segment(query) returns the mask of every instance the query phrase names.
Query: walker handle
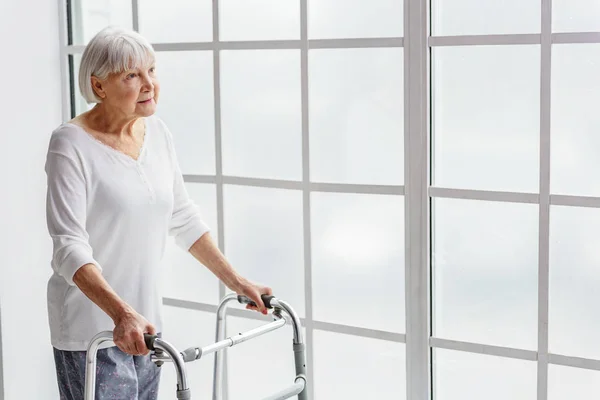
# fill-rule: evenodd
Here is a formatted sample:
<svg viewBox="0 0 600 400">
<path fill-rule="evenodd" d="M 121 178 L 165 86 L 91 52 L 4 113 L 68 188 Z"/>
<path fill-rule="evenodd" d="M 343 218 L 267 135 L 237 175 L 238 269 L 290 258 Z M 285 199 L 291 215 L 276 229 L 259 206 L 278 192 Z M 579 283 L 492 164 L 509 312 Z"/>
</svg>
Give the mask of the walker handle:
<svg viewBox="0 0 600 400">
<path fill-rule="evenodd" d="M 144 340 L 146 345 L 149 350 L 155 350 L 154 343 L 157 338 L 158 338 L 158 335 L 153 335 L 145 333 L 144 334 Z"/>
<path fill-rule="evenodd" d="M 270 301 L 276 297 L 264 294 L 260 296 L 266 308 L 270 309 L 273 308 Z M 238 295 L 238 302 L 241 304 L 247 304 L 255 307 L 257 306 L 255 302 L 251 300 L 246 296 L 242 295 Z"/>
</svg>

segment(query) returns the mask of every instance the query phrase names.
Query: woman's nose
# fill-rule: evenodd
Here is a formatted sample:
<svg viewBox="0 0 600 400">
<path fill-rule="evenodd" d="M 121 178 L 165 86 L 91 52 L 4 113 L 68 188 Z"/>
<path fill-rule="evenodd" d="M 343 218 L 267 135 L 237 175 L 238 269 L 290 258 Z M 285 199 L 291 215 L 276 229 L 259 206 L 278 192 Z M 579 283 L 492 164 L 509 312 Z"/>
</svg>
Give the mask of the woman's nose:
<svg viewBox="0 0 600 400">
<path fill-rule="evenodd" d="M 151 77 L 147 74 L 144 75 L 143 84 L 143 88 L 150 91 L 154 89 L 154 84 Z"/>
</svg>

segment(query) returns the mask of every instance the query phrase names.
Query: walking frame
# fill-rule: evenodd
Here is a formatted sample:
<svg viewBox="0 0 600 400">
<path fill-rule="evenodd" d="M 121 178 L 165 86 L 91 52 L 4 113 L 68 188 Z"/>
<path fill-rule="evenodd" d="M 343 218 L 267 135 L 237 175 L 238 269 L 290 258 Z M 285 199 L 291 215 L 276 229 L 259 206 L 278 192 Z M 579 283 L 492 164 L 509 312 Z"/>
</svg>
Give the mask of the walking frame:
<svg viewBox="0 0 600 400">
<path fill-rule="evenodd" d="M 224 356 L 221 352 L 225 349 L 280 328 L 290 322 L 293 328 L 293 346 L 296 375 L 294 383 L 285 389 L 264 399 L 265 400 L 284 400 L 297 395 L 299 400 L 307 400 L 306 353 L 301 324 L 298 316 L 291 306 L 284 301 L 272 296 L 262 295 L 263 302 L 268 309 L 273 309 L 272 314 L 274 321 L 255 329 L 226 338 L 226 311 L 230 302 L 236 300 L 241 304 L 257 305 L 245 296 L 230 294 L 222 299 L 217 309 L 216 342 L 205 347 L 191 347 L 180 352 L 168 342 L 155 335 L 144 334 L 146 345 L 151 352 L 151 358 L 156 365 L 162 366 L 164 362 L 172 362 L 176 371 L 177 379 L 177 400 L 188 400 L 192 399 L 186 371 L 185 363 L 195 361 L 215 352 L 214 367 L 213 392 L 213 400 L 223 400 L 223 376 Z M 94 400 L 95 396 L 96 364 L 96 357 L 99 346 L 106 342 L 113 342 L 113 331 L 105 331 L 99 333 L 93 338 L 88 346 L 86 360 L 85 391 L 85 400 Z"/>
</svg>

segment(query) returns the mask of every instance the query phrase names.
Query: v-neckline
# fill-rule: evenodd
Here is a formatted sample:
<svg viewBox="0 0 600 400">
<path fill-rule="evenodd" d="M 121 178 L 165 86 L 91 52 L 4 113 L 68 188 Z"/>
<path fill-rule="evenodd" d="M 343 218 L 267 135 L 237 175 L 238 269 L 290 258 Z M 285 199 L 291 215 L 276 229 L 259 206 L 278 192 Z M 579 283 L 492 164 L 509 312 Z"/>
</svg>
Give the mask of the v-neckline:
<svg viewBox="0 0 600 400">
<path fill-rule="evenodd" d="M 85 135 L 92 141 L 96 143 L 102 147 L 106 150 L 137 165 L 141 164 L 143 158 L 145 153 L 148 135 L 148 127 L 146 119 L 142 118 L 144 125 L 144 133 L 139 153 L 137 158 L 133 158 L 133 157 L 105 143 L 97 138 L 89 132 L 82 125 L 76 124 L 72 122 L 65 122 L 78 128 L 83 131 Z"/>
</svg>

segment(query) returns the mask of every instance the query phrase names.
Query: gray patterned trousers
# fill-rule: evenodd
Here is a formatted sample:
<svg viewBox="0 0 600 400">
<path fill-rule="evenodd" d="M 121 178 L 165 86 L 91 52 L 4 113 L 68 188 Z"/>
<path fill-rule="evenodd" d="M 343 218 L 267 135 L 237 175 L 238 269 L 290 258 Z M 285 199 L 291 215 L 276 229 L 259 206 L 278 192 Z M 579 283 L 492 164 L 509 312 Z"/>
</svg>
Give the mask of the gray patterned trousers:
<svg viewBox="0 0 600 400">
<path fill-rule="evenodd" d="M 98 349 L 97 356 L 96 392 L 95 400 L 157 400 L 161 368 L 156 366 L 151 360 L 149 355 L 145 356 L 133 356 L 123 352 L 115 346 L 105 349 Z M 84 400 L 85 381 L 86 351 L 64 351 L 53 348 L 60 396 L 60 400 Z"/>
</svg>

